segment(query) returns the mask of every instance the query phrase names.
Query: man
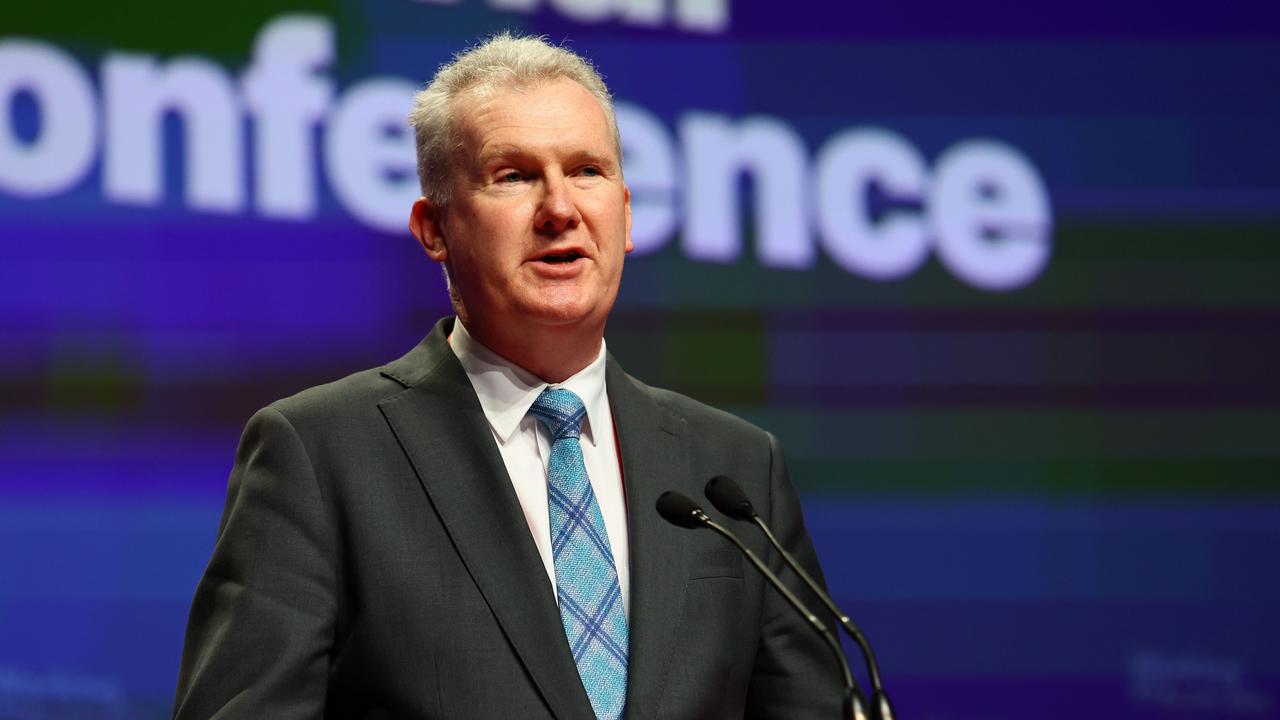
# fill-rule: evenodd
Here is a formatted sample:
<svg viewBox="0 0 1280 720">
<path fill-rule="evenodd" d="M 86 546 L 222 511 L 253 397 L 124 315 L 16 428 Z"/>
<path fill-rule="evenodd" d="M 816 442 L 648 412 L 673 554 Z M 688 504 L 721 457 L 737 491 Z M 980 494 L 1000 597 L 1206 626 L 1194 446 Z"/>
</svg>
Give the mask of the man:
<svg viewBox="0 0 1280 720">
<path fill-rule="evenodd" d="M 444 266 L 457 319 L 443 319 L 420 345 L 399 360 L 272 404 L 254 416 L 242 437 L 216 547 L 193 604 L 174 713 L 179 718 L 835 718 L 839 711 L 839 675 L 827 649 L 720 537 L 670 526 L 653 511 L 656 498 L 670 488 L 697 497 L 707 479 L 721 473 L 737 478 L 794 553 L 816 573 L 818 567 L 775 439 L 741 420 L 630 378 L 605 351 L 603 335 L 630 241 L 630 205 L 609 93 L 589 63 L 535 39 L 500 36 L 458 57 L 417 97 L 413 114 L 424 193 L 411 210 L 410 229 L 431 258 Z M 780 565 L 755 534 L 747 534 L 756 550 Z"/>
</svg>

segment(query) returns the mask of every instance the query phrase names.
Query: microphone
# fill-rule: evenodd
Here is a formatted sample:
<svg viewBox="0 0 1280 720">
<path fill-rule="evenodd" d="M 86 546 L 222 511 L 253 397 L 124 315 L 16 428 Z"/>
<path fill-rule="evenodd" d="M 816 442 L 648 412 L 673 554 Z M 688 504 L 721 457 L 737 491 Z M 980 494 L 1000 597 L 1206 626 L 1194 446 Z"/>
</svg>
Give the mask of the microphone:
<svg viewBox="0 0 1280 720">
<path fill-rule="evenodd" d="M 759 557 L 751 550 L 731 531 L 711 519 L 693 500 L 678 492 L 670 491 L 663 493 L 656 502 L 656 510 L 667 521 L 679 527 L 694 529 L 705 527 L 713 530 L 731 542 L 806 621 L 812 627 L 824 638 L 840 664 L 844 683 L 844 717 L 854 720 L 871 720 L 866 710 L 866 703 L 837 640 L 831 630 L 790 591 Z"/>
<path fill-rule="evenodd" d="M 762 520 L 749 499 L 735 481 L 725 475 L 718 475 L 709 480 L 704 491 L 707 497 L 717 509 L 733 519 L 752 522 L 761 529 L 770 543 L 788 565 L 829 611 L 837 617 L 842 627 L 858 645 L 869 671 L 873 691 L 871 702 L 874 720 L 894 720 L 895 716 L 889 697 L 883 688 L 878 666 L 873 650 L 862 632 L 849 616 L 839 609 L 830 596 L 778 541 L 766 523 Z"/>
</svg>

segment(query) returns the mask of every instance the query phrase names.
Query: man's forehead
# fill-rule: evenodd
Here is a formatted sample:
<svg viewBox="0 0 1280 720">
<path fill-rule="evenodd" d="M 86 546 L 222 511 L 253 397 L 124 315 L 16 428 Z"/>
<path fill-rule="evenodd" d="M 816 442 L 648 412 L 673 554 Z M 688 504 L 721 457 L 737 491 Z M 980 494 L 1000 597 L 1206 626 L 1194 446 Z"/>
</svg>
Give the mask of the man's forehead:
<svg viewBox="0 0 1280 720">
<path fill-rule="evenodd" d="M 496 105 L 519 107 L 527 103 L 535 110 L 547 106 L 547 93 L 553 93 L 574 101 L 588 100 L 597 111 L 590 114 L 590 119 L 605 121 L 604 111 L 598 99 L 585 87 L 570 78 L 557 77 L 532 81 L 518 82 L 497 80 L 478 83 L 463 90 L 453 100 L 458 116 L 465 122 L 467 118 Z"/>
<path fill-rule="evenodd" d="M 466 97 L 460 95 L 455 99 L 459 103 L 455 108 L 460 139 L 473 150 L 487 156 L 499 153 L 519 151 L 532 145 L 539 130 L 556 133 L 549 144 L 564 147 L 575 145 L 602 146 L 598 149 L 612 155 L 613 141 L 606 115 L 597 98 L 575 81 L 565 78 L 559 78 L 532 85 L 507 86 L 474 92 L 469 88 Z M 556 98 L 548 97 L 548 93 L 555 93 Z"/>
</svg>

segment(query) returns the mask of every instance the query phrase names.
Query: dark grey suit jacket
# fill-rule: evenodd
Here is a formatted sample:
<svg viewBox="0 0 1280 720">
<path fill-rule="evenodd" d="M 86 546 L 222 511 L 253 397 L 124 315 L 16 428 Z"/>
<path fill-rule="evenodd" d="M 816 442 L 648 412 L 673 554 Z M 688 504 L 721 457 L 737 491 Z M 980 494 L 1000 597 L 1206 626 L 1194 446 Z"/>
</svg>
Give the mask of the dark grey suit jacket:
<svg viewBox="0 0 1280 720">
<path fill-rule="evenodd" d="M 465 718 L 586 720 L 593 715 L 565 638 L 554 595 L 477 397 L 446 340 L 453 320 L 443 320 L 417 348 L 395 362 L 274 403 L 251 418 L 242 438 L 212 559 L 197 589 L 186 636 L 175 709 L 175 718 Z M 627 718 L 837 718 L 840 678 L 828 650 L 725 541 L 712 533 L 675 528 L 655 514 L 654 500 L 668 488 L 699 498 L 706 479 L 721 473 L 737 479 L 786 544 L 817 575 L 817 565 L 776 440 L 753 425 L 679 395 L 644 386 L 609 359 L 606 382 L 620 442 L 630 536 L 631 598 Z M 744 537 L 778 569 L 781 563 L 751 528 L 742 527 Z"/>
</svg>

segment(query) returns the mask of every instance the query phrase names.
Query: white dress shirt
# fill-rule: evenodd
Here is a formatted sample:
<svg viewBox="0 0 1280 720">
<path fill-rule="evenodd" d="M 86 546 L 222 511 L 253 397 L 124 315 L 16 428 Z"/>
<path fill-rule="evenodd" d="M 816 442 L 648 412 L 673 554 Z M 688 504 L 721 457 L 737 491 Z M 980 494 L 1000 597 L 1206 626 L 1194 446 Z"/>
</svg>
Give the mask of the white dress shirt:
<svg viewBox="0 0 1280 720">
<path fill-rule="evenodd" d="M 587 411 L 580 438 L 586 469 L 603 517 L 618 577 L 624 609 L 629 614 L 629 563 L 626 509 L 614 424 L 605 385 L 606 355 L 603 339 L 598 357 L 581 371 L 562 382 L 550 385 L 473 339 L 460 320 L 456 321 L 448 340 L 474 388 L 507 469 L 553 590 L 556 584 L 550 533 L 547 480 L 551 435 L 528 411 L 546 386 L 566 388 L 580 396 Z"/>
</svg>

